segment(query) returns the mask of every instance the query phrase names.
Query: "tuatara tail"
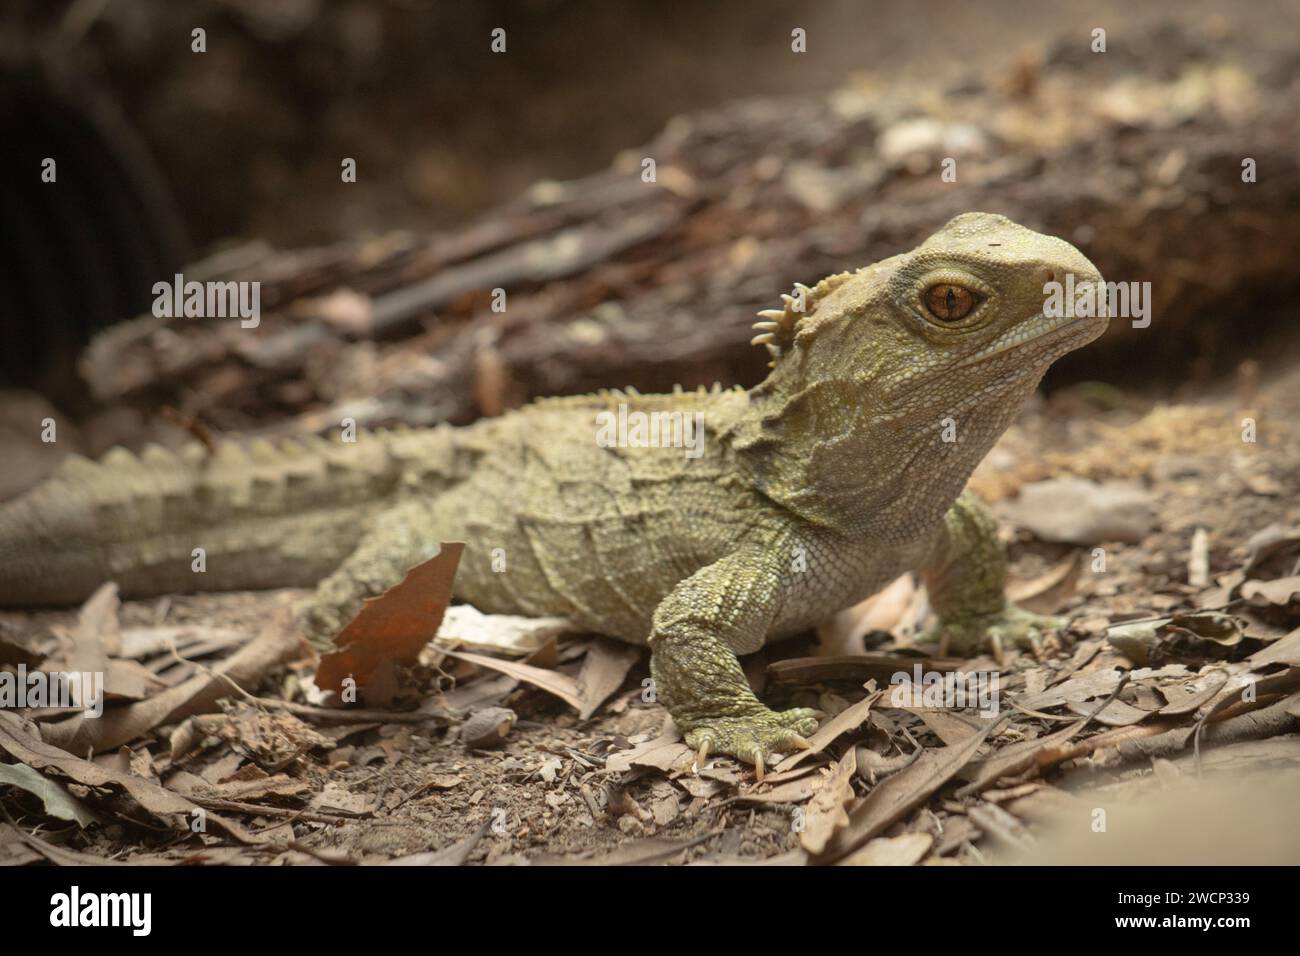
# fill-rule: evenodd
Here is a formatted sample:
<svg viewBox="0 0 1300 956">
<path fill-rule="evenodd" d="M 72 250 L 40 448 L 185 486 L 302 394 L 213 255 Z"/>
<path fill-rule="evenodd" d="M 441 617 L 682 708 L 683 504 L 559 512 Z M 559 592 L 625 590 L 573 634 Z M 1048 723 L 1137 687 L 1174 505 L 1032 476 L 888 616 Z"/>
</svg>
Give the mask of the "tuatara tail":
<svg viewBox="0 0 1300 956">
<path fill-rule="evenodd" d="M 313 585 L 341 562 L 364 532 L 369 516 L 395 493 L 402 479 L 402 455 L 394 452 L 393 442 L 368 435 L 354 443 L 316 439 L 280 442 L 222 443 L 214 453 L 196 442 L 176 452 L 151 445 L 139 456 L 117 447 L 97 463 L 72 455 L 49 479 L 10 502 L 0 504 L 0 606 L 62 605 L 80 602 L 105 581 L 116 581 L 125 597 L 166 593 Z"/>
</svg>

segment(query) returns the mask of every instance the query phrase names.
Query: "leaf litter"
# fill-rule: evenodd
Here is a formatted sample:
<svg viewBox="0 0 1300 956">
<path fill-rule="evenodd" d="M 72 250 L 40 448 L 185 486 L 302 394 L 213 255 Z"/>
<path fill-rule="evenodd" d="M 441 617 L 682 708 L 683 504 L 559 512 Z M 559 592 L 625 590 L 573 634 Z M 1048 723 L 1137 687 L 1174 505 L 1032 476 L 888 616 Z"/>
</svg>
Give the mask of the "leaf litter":
<svg viewBox="0 0 1300 956">
<path fill-rule="evenodd" d="M 907 578 L 822 628 L 820 646 L 808 635 L 767 649 L 765 697 L 775 706 L 814 706 L 826 715 L 810 750 L 785 756 L 760 785 L 748 767 L 715 755 L 702 767 L 646 687 L 646 653 L 551 620 L 502 619 L 448 603 L 455 548 L 449 546 L 400 586 L 369 603 L 335 653 L 317 662 L 293 630 L 287 609 L 300 592 L 198 596 L 119 604 L 112 588 L 101 589 L 79 613 L 10 614 L 0 621 L 0 667 L 101 665 L 112 678 L 103 719 L 52 708 L 0 716 L 0 804 L 13 822 L 0 830 L 0 861 L 33 862 L 512 864 L 941 864 L 1074 853 L 1057 834 L 1063 822 L 1087 826 L 1093 812 L 1155 787 L 1185 795 L 1186 817 L 1225 778 L 1263 780 L 1259 794 L 1294 794 L 1300 765 L 1300 519 L 1286 495 L 1256 495 L 1239 512 L 1203 477 L 1165 477 L 1148 420 L 1133 425 L 1146 468 L 1117 473 L 1086 444 L 1053 458 L 1055 477 L 1140 483 L 1143 523 L 1045 534 L 1009 521 L 1014 597 L 1042 612 L 1069 615 L 1074 622 L 1044 659 L 1013 653 L 998 675 L 1001 715 L 894 705 L 889 684 L 896 673 L 992 669 L 993 661 L 939 658 L 917 639 L 928 612 L 923 589 Z M 1026 417 L 1008 436 L 1010 446 L 1056 426 L 1049 409 Z M 344 706 L 329 696 L 349 673 L 360 684 L 360 698 Z M 1239 787 L 1230 793 L 1237 820 L 1259 810 Z M 1175 858 L 1182 831 L 1170 826 L 1161 851 Z M 1106 441 L 1123 445 L 1126 429 L 1107 425 Z M 1280 391 L 1275 400 L 1300 408 L 1300 395 Z M 1106 571 L 1096 571 L 1094 546 L 1105 550 Z M 188 823 L 199 810 L 209 825 L 197 832 Z"/>
</svg>

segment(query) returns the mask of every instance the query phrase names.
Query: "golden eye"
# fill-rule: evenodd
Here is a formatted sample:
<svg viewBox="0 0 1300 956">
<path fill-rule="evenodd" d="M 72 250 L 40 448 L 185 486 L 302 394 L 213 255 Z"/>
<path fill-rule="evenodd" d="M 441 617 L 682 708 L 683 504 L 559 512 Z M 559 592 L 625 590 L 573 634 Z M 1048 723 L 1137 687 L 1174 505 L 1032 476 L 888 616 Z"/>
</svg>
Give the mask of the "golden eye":
<svg viewBox="0 0 1300 956">
<path fill-rule="evenodd" d="M 979 301 L 974 293 L 964 287 L 948 283 L 939 283 L 929 288 L 925 293 L 925 306 L 933 317 L 942 322 L 955 322 L 964 318 L 975 308 Z"/>
</svg>

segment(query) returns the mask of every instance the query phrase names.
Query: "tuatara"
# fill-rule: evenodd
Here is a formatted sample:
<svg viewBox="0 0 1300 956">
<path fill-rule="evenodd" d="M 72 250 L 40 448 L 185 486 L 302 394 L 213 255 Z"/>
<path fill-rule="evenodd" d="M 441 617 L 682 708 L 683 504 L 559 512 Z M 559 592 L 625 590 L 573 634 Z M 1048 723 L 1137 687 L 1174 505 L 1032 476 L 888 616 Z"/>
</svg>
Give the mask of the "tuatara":
<svg viewBox="0 0 1300 956">
<path fill-rule="evenodd" d="M 802 744 L 817 722 L 810 709 L 771 711 L 753 695 L 737 659 L 773 638 L 798 632 L 863 599 L 909 568 L 922 573 L 938 616 L 933 634 L 947 650 L 968 655 L 991 643 L 1031 643 L 1060 622 L 1025 612 L 1004 600 L 1005 559 L 991 517 L 963 485 L 1055 359 L 1101 335 L 1106 318 L 1045 316 L 1045 284 L 1073 275 L 1076 286 L 1101 280 L 1096 268 L 1068 242 L 1023 228 L 998 215 L 959 215 L 915 250 L 796 290 L 781 308 L 760 313 L 756 340 L 773 354 L 771 374 L 757 387 L 646 395 L 620 391 L 546 400 L 471 426 L 363 433 L 351 444 L 334 438 L 168 451 L 151 446 L 138 457 L 117 448 L 97 463 L 73 457 L 45 482 L 0 509 L 0 605 L 27 606 L 79 602 L 104 580 L 115 580 L 128 597 L 179 591 L 316 585 L 298 617 L 309 636 L 326 641 L 354 616 L 364 598 L 384 591 L 447 539 L 468 542 L 454 590 L 484 611 L 566 616 L 586 628 L 650 647 L 655 690 L 692 746 L 757 763 Z"/>
</svg>

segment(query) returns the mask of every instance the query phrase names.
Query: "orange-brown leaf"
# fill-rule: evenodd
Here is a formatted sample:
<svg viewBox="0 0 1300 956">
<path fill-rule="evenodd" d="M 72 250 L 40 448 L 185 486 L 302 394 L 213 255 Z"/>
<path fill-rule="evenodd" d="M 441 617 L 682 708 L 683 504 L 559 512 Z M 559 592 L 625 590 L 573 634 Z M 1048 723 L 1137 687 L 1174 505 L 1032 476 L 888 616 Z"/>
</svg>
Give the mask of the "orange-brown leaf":
<svg viewBox="0 0 1300 956">
<path fill-rule="evenodd" d="M 411 569 L 401 581 L 377 597 L 367 599 L 358 614 L 335 638 L 336 650 L 323 656 L 316 677 L 316 684 L 324 690 L 340 691 L 344 679 L 350 676 L 363 687 L 372 673 L 384 662 L 408 665 L 415 663 L 421 650 L 436 635 L 451 597 L 453 580 L 464 546 L 463 542 L 443 542 L 437 555 Z"/>
</svg>

